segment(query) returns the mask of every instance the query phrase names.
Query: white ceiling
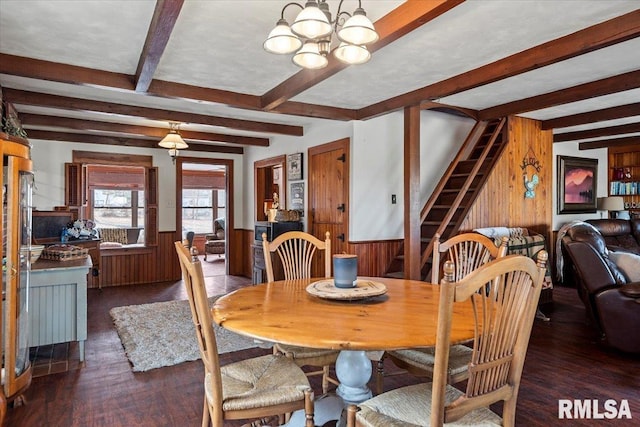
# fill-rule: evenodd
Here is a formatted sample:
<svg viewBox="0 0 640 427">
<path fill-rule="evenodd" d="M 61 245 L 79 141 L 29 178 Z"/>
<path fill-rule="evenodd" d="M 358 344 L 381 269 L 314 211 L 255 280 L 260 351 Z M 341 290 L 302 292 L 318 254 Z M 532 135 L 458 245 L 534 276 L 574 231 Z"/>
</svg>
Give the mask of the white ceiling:
<svg viewBox="0 0 640 427">
<path fill-rule="evenodd" d="M 640 10 L 640 1 L 553 0 L 468 0 L 375 52 L 368 64 L 345 68 L 290 99 L 295 102 L 357 110 L 410 92 L 475 69 L 508 56 L 631 12 Z M 261 96 L 300 71 L 288 57 L 269 54 L 262 49 L 263 41 L 279 17 L 286 0 L 185 1 L 153 77 L 158 80 L 255 96 Z M 156 4 L 153 0 L 0 0 L 0 53 L 135 76 Z M 640 69 L 640 38 L 633 38 L 624 42 L 436 100 L 443 104 L 480 110 Z M 6 71 L 0 74 L 0 86 L 7 88 L 170 110 L 304 126 L 310 119 L 306 117 L 238 108 L 201 99 L 179 99 L 168 96 L 155 96 L 119 88 L 36 79 Z M 524 116 L 542 120 L 615 106 L 640 102 L 640 90 L 634 86 L 630 90 L 538 110 L 522 112 Z M 128 117 L 17 104 L 17 112 L 162 127 L 167 127 L 166 122 L 137 117 Z M 362 0 L 362 5 L 374 22 L 405 2 L 399 1 Z M 267 136 L 271 134 L 188 123 L 181 128 L 235 135 Z M 561 132 L 640 122 L 640 116 L 555 130 Z M 356 0 L 345 0 L 343 5 L 350 13 L 356 5 Z M 339 0 L 328 0 L 335 15 Z M 289 8 L 286 16 L 291 22 L 296 8 Z"/>
</svg>

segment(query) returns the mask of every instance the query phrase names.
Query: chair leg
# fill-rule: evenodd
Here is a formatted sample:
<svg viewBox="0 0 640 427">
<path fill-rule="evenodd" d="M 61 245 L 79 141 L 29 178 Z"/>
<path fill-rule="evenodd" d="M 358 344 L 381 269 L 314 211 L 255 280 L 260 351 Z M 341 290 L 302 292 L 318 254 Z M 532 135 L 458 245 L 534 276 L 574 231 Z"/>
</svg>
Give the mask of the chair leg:
<svg viewBox="0 0 640 427">
<path fill-rule="evenodd" d="M 304 390 L 305 400 L 305 427 L 314 427 L 314 400 L 313 391 L 308 388 Z"/>
<path fill-rule="evenodd" d="M 378 395 L 383 393 L 384 371 L 384 361 L 385 355 L 384 355 L 378 360 L 377 364 L 376 377 L 376 391 Z"/>
<path fill-rule="evenodd" d="M 205 395 L 204 400 L 203 416 L 202 421 L 202 427 L 209 427 L 210 423 L 210 417 L 209 408 L 206 396 Z"/>
<path fill-rule="evenodd" d="M 322 367 L 323 374 L 322 375 L 322 389 L 324 395 L 328 392 L 329 378 L 329 366 L 327 365 Z"/>
<path fill-rule="evenodd" d="M 347 427 L 355 427 L 356 425 L 356 421 L 355 419 L 358 409 L 356 405 L 349 405 L 347 408 Z"/>
</svg>

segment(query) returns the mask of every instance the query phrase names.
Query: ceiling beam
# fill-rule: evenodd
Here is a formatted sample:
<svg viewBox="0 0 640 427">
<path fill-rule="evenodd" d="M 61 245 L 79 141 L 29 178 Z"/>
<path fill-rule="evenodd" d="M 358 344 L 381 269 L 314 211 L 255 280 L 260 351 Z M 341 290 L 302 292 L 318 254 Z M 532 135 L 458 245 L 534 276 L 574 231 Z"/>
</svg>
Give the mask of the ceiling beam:
<svg viewBox="0 0 640 427">
<path fill-rule="evenodd" d="M 640 123 L 627 124 L 579 131 L 554 134 L 553 142 L 557 142 L 572 141 L 591 138 L 634 133 L 640 132 Z"/>
<path fill-rule="evenodd" d="M 640 36 L 640 10 L 635 11 L 531 48 L 483 66 L 424 87 L 358 110 L 358 119 L 364 119 L 369 118 L 425 100 L 433 100 L 458 93 L 488 84 L 565 60 L 632 39 Z"/>
<path fill-rule="evenodd" d="M 34 126 L 38 126 L 62 128 L 90 131 L 102 131 L 118 133 L 138 135 L 161 139 L 167 134 L 168 129 L 162 128 L 100 121 L 88 120 L 33 114 L 22 113 L 19 117 L 22 124 L 27 129 Z M 189 131 L 184 129 L 179 131 L 183 138 L 189 140 L 197 140 L 238 144 L 256 146 L 269 146 L 269 138 L 250 137 L 206 132 Z"/>
<path fill-rule="evenodd" d="M 321 118 L 346 121 L 355 120 L 357 111 L 351 109 L 334 107 L 296 102 L 290 101 L 282 104 L 270 112 L 285 114 L 307 117 Z"/>
<path fill-rule="evenodd" d="M 374 23 L 375 28 L 379 36 L 378 40 L 367 48 L 373 53 L 462 3 L 465 0 L 408 0 Z M 261 96 L 261 105 L 264 110 L 272 110 L 292 98 L 344 69 L 348 66 L 331 55 L 328 55 L 329 64 L 321 70 L 302 70 Z"/>
<path fill-rule="evenodd" d="M 542 130 L 547 130 L 587 124 L 591 124 L 597 122 L 635 116 L 640 116 L 640 103 L 634 103 L 597 110 L 544 120 L 541 123 Z"/>
<path fill-rule="evenodd" d="M 90 111 L 160 120 L 171 122 L 176 122 L 203 124 L 213 126 L 218 126 L 248 131 L 273 133 L 294 136 L 303 136 L 303 127 L 273 123 L 261 122 L 198 114 L 179 111 L 166 110 L 97 101 L 31 92 L 7 88 L 3 88 L 3 95 L 6 100 L 15 104 L 32 105 L 82 111 Z"/>
<path fill-rule="evenodd" d="M 618 138 L 603 140 L 587 142 L 579 143 L 578 146 L 579 150 L 586 150 L 604 148 L 617 147 L 631 145 L 640 144 L 640 137 L 626 137 L 624 138 Z"/>
<path fill-rule="evenodd" d="M 487 120 L 531 111 L 592 98 L 633 89 L 640 87 L 640 70 L 635 70 L 630 72 L 579 85 L 532 97 L 519 100 L 488 108 L 479 112 L 480 119 Z"/>
<path fill-rule="evenodd" d="M 91 86 L 133 91 L 134 87 L 133 76 L 125 74 L 105 71 L 41 60 L 0 53 L 0 74 L 7 74 L 35 79 L 79 85 Z"/>
<path fill-rule="evenodd" d="M 150 85 L 156 70 L 174 27 L 184 2 L 184 0 L 157 0 L 157 2 L 137 68 L 135 78 L 136 85 L 135 90 L 138 92 L 146 92 Z"/>
<path fill-rule="evenodd" d="M 40 130 L 30 130 L 27 137 L 31 140 L 43 140 L 67 142 L 73 142 L 95 144 L 145 148 L 160 149 L 167 150 L 158 146 L 157 141 L 138 138 L 109 136 L 64 132 L 59 132 Z M 188 151 L 218 153 L 241 154 L 245 153 L 243 147 L 223 145 L 197 144 L 189 144 L 189 147 L 181 152 Z"/>
</svg>

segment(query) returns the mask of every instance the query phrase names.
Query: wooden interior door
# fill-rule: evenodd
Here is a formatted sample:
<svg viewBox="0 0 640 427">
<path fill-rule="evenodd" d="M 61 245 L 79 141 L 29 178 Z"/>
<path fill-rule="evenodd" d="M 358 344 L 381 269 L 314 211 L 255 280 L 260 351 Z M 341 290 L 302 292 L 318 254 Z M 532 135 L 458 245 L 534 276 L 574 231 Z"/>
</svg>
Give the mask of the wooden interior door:
<svg viewBox="0 0 640 427">
<path fill-rule="evenodd" d="M 309 232 L 324 241 L 325 232 L 329 231 L 331 235 L 332 253 L 341 253 L 347 250 L 349 207 L 349 139 L 343 139 L 309 149 L 309 164 L 308 173 L 309 187 L 308 196 Z M 322 266 L 321 262 L 314 265 L 314 276 L 320 277 Z"/>
</svg>

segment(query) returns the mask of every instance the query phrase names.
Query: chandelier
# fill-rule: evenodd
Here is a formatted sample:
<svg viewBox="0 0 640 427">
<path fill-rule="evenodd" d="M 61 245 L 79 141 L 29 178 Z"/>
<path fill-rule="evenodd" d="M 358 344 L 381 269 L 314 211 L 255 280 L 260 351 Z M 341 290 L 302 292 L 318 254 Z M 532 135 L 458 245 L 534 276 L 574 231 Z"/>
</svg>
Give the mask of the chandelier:
<svg viewBox="0 0 640 427">
<path fill-rule="evenodd" d="M 286 54 L 295 53 L 292 59 L 295 64 L 305 69 L 319 69 L 327 66 L 328 62 L 327 56 L 331 50 L 331 37 L 335 33 L 339 42 L 338 46 L 333 50 L 333 54 L 338 60 L 351 65 L 365 63 L 370 59 L 371 55 L 366 45 L 377 41 L 379 37 L 372 24 L 358 0 L 358 7 L 352 14 L 341 10 L 344 0 L 340 0 L 334 21 L 326 0 L 308 0 L 303 8 L 301 4 L 294 2 L 286 4 L 281 11 L 281 17 L 277 22 L 276 26 L 269 34 L 263 46 L 266 51 L 277 54 Z M 291 26 L 284 18 L 285 10 L 291 6 L 296 6 L 301 9 Z"/>
<path fill-rule="evenodd" d="M 167 149 L 170 157 L 175 165 L 176 159 L 179 155 L 179 150 L 188 148 L 188 144 L 183 140 L 179 132 L 179 124 L 175 123 L 169 123 L 170 127 L 169 133 L 157 144 L 161 147 Z"/>
</svg>

